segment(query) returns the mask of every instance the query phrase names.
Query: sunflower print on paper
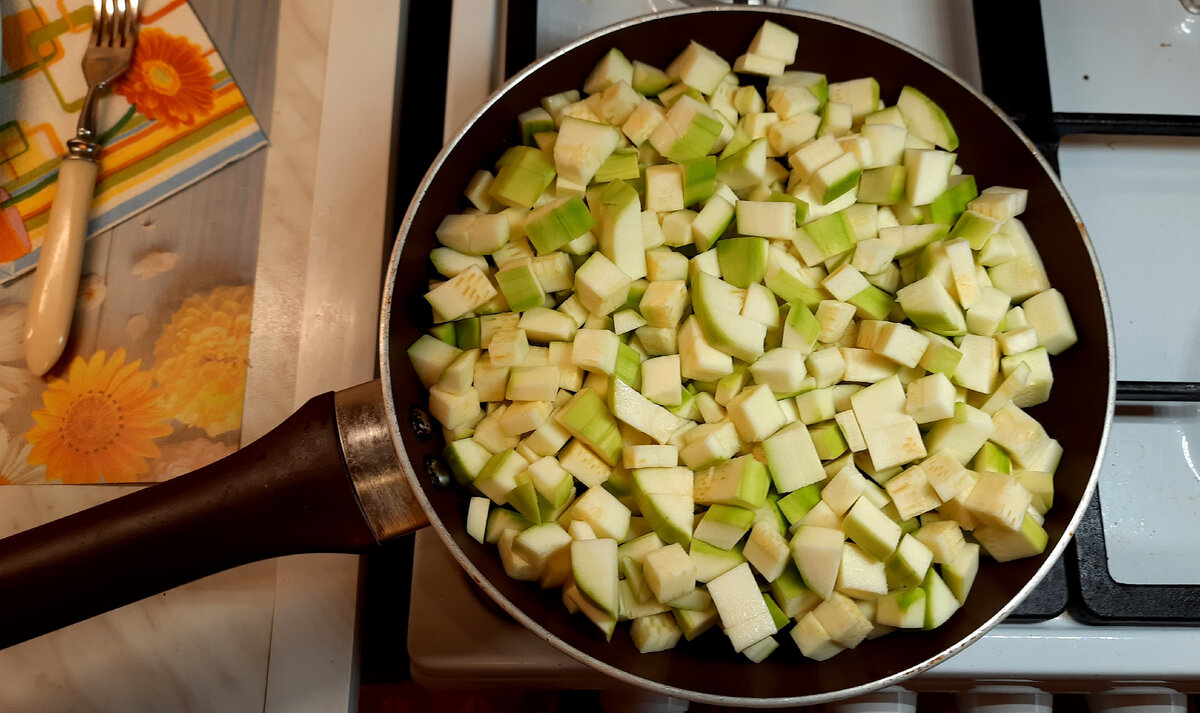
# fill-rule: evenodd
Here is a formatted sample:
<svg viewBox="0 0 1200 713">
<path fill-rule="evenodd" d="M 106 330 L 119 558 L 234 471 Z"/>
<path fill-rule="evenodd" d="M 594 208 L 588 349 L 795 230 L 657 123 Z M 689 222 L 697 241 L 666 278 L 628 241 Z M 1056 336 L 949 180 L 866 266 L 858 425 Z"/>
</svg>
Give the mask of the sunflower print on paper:
<svg viewBox="0 0 1200 713">
<path fill-rule="evenodd" d="M 209 292 L 190 295 L 173 315 L 155 345 L 155 379 L 163 391 L 163 403 L 173 418 L 185 424 L 203 429 L 210 438 L 240 429 L 249 356 L 252 296 L 252 286 L 220 286 Z"/>
<path fill-rule="evenodd" d="M 155 26 L 139 31 L 133 64 L 114 87 L 114 91 L 128 100 L 146 118 L 162 122 L 173 128 L 183 125 L 190 126 L 213 111 L 215 93 L 213 89 L 212 68 L 199 46 L 192 43 L 185 37 L 172 35 Z"/>
<path fill-rule="evenodd" d="M 148 460 L 159 457 L 160 451 L 154 440 L 171 434 L 172 428 L 165 421 L 166 415 L 150 372 L 141 370 L 141 359 L 127 364 L 124 348 L 109 354 L 99 350 L 88 360 L 77 356 L 71 363 L 66 378 L 52 381 L 42 395 L 44 407 L 31 413 L 35 424 L 24 436 L 32 446 L 27 459 L 30 465 L 46 465 L 46 480 L 73 484 L 134 481 L 149 469 Z"/>
</svg>

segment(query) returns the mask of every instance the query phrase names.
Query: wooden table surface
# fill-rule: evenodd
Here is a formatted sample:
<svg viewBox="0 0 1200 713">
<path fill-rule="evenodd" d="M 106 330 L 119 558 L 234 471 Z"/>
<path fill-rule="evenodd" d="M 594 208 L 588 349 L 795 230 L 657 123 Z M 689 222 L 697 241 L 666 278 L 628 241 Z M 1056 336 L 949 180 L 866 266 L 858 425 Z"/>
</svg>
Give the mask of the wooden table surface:
<svg viewBox="0 0 1200 713">
<path fill-rule="evenodd" d="M 396 76 L 404 18 L 401 4 L 391 0 L 269 0 L 256 2 L 190 1 L 270 139 L 269 145 L 90 241 L 83 270 L 116 279 L 163 234 L 175 235 L 192 258 L 214 249 L 204 237 L 218 233 L 245 236 L 225 264 L 246 266 L 234 278 L 254 285 L 253 330 L 241 443 L 257 439 L 313 395 L 374 379 L 380 286 L 391 198 L 388 194 Z M 357 697 L 357 614 L 361 560 L 348 555 L 302 555 L 253 564 L 210 577 L 0 652 L 0 710 L 149 712 L 174 711 L 354 711 Z M 35 485 L 0 487 L 0 533 L 17 531 L 140 487 Z M 27 299 L 31 281 L 28 275 L 0 289 L 0 298 Z M 81 341 L 92 340 L 118 325 L 85 323 Z"/>
</svg>

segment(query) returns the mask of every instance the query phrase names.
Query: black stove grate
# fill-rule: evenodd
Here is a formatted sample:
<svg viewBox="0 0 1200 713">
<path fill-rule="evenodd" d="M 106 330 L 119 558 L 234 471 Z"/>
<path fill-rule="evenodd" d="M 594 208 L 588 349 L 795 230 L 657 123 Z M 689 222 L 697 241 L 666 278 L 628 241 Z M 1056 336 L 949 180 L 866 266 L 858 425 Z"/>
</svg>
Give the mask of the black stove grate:
<svg viewBox="0 0 1200 713">
<path fill-rule="evenodd" d="M 1006 619 L 1006 623 L 1033 623 L 1055 618 L 1067 610 L 1071 597 L 1071 590 L 1068 583 L 1069 578 L 1064 558 L 1059 557 L 1038 585 Z"/>
</svg>

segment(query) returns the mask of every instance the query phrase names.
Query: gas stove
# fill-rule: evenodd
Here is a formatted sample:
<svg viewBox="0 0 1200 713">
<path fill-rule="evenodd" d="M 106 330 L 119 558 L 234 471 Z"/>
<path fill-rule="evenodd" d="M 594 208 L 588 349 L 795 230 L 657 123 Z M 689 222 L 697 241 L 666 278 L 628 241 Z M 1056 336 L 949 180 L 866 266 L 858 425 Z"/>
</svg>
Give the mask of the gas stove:
<svg viewBox="0 0 1200 713">
<path fill-rule="evenodd" d="M 913 710 L 922 692 L 954 692 L 962 710 L 1050 710 L 1053 694 L 1086 694 L 1091 710 L 1188 710 L 1187 695 L 1200 692 L 1200 474 L 1191 450 L 1200 443 L 1200 268 L 1200 19 L 1181 0 L 1070 0 L 966 3 L 947 0 L 790 0 L 782 5 L 851 21 L 906 42 L 983 91 L 1016 121 L 1057 171 L 1088 229 L 1109 292 L 1117 349 L 1118 402 L 1096 496 L 1067 554 L 1033 595 L 1008 619 L 963 652 L 897 688 L 881 692 L 855 710 Z M 438 586 L 412 588 L 408 639 L 412 678 L 426 687 L 607 689 L 610 680 L 560 653 L 511 620 L 476 591 L 431 532 L 415 541 L 413 582 L 439 582 Z M 448 138 L 499 83 L 529 62 L 595 29 L 635 16 L 686 6 L 679 0 L 458 0 L 450 19 L 444 129 Z M 681 710 L 681 702 L 662 702 L 661 710 Z"/>
</svg>

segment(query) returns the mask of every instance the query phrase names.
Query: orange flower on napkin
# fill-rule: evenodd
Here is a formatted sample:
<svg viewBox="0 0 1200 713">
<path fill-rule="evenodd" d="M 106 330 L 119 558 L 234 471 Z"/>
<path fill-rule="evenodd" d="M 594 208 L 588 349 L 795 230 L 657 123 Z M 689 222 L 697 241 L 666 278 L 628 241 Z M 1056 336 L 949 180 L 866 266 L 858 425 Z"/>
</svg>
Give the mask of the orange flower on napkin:
<svg viewBox="0 0 1200 713">
<path fill-rule="evenodd" d="M 169 126 L 191 125 L 198 119 L 208 115 L 213 110 L 215 94 L 212 85 L 212 68 L 199 46 L 192 43 L 185 37 L 172 35 L 155 26 L 139 31 L 133 64 L 113 89 L 136 107 L 137 111 L 152 120 L 162 121 Z"/>
<path fill-rule="evenodd" d="M 130 481 L 150 469 L 147 460 L 161 455 L 154 439 L 171 434 L 172 428 L 164 422 L 166 412 L 159 403 L 159 393 L 152 385 L 152 373 L 140 370 L 141 360 L 125 364 L 125 349 L 118 349 L 109 358 L 102 349 L 87 360 L 77 356 L 70 365 L 67 378 L 53 381 L 43 394 L 44 408 L 32 412 L 36 425 L 24 436 L 33 445 L 27 463 L 46 466 L 46 480 L 62 480 L 69 484 Z"/>
</svg>

